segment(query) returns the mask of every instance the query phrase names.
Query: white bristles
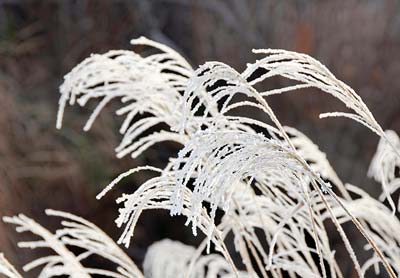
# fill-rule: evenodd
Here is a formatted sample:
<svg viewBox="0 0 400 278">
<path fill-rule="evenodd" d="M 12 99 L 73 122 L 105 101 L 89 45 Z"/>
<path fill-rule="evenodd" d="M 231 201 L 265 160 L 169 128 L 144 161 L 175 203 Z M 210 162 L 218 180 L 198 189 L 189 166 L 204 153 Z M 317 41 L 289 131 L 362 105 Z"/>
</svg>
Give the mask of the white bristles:
<svg viewBox="0 0 400 278">
<path fill-rule="evenodd" d="M 117 98 L 121 103 L 115 114 L 125 117 L 119 129 L 123 137 L 115 152 L 118 158 L 129 155 L 135 159 L 153 145 L 170 140 L 181 146 L 179 154 L 170 156 L 164 167 L 140 166 L 127 171 L 116 178 L 96 196 L 99 200 L 125 178 L 140 171 L 151 171 L 156 174 L 144 182 L 132 193 L 122 194 L 116 201 L 121 207 L 115 224 L 123 230 L 117 242 L 129 248 L 140 216 L 144 211 L 157 209 L 168 210 L 172 216 L 182 214 L 186 219 L 186 225 L 190 225 L 194 236 L 200 231 L 204 238 L 198 249 L 170 240 L 159 241 L 149 247 L 143 264 L 144 276 L 153 278 L 172 278 L 291 277 L 343 278 L 350 270 L 341 265 L 342 259 L 338 258 L 332 245 L 333 232 L 341 241 L 355 275 L 363 278 L 372 267 L 376 275 L 384 268 L 386 277 L 395 278 L 400 274 L 400 222 L 396 215 L 396 205 L 391 196 L 400 188 L 400 139 L 394 131 L 383 131 L 366 105 L 353 89 L 338 79 L 322 64 L 308 55 L 283 50 L 263 49 L 253 52 L 265 56 L 248 65 L 242 73 L 221 62 L 207 62 L 194 71 L 182 56 L 165 45 L 141 37 L 132 41 L 132 45 L 145 45 L 157 53 L 145 57 L 131 51 L 111 51 L 101 55 L 93 55 L 78 65 L 68 74 L 60 88 L 61 94 L 56 128 L 61 128 L 65 107 L 77 103 L 81 106 L 97 100 L 97 105 L 84 126 L 85 131 L 89 130 L 105 106 Z M 322 113 L 319 118 L 344 117 L 360 123 L 382 138 L 367 174 L 383 185 L 381 201 L 387 200 L 392 210 L 370 196 L 359 187 L 344 185 L 329 162 L 325 153 L 304 134 L 294 128 L 282 125 L 267 101 L 271 95 L 297 91 L 308 88 L 316 88 L 340 100 L 350 111 Z M 24 271 L 43 266 L 40 278 L 64 275 L 71 277 L 89 277 L 99 275 L 119 278 L 143 276 L 134 263 L 112 240 L 93 224 L 69 213 L 47 210 L 46 214 L 63 218 L 62 227 L 53 234 L 24 215 L 3 218 L 6 222 L 15 224 L 18 232 L 32 232 L 42 239 L 18 243 L 21 248 L 51 248 L 55 254 L 36 259 L 25 266 Z M 255 87 L 259 83 L 276 76 L 292 80 L 290 85 L 259 92 Z M 99 256 L 115 264 L 116 270 L 84 267 L 85 258 Z M 351 227 L 355 228 L 368 243 L 363 254 L 353 247 L 347 232 Z M 0 270 L 8 277 L 20 277 L 0 254 Z M 246 115 L 234 113 L 241 108 L 249 108 Z M 84 251 L 78 254 L 70 252 L 71 247 Z M 355 226 L 341 227 L 345 222 L 351 222 Z M 226 243 L 230 238 L 233 242 L 228 250 Z M 255 116 L 248 111 L 258 111 Z M 237 257 L 242 263 L 237 265 Z"/>
</svg>

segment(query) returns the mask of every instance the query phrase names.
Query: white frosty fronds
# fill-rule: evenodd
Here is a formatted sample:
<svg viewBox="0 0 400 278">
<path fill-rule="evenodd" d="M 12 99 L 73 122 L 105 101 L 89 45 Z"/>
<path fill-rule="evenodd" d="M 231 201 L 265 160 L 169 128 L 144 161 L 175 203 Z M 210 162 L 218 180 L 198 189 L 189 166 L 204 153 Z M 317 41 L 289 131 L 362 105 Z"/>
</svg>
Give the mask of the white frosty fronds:
<svg viewBox="0 0 400 278">
<path fill-rule="evenodd" d="M 400 153 L 400 139 L 396 132 L 392 130 L 385 130 L 386 138 L 381 138 L 376 153 L 372 159 L 368 173 L 369 176 L 374 178 L 374 179 L 382 184 L 383 192 L 380 198 L 381 202 L 387 198 L 392 208 L 393 212 L 395 212 L 396 208 L 394 203 L 391 197 L 391 193 L 392 194 L 400 188 L 400 157 L 393 151 L 393 147 L 397 149 Z M 400 211 L 400 198 L 399 200 L 397 210 Z M 388 141 L 392 143 L 390 145 Z M 395 172 L 397 167 L 397 173 Z"/>
<path fill-rule="evenodd" d="M 88 131 L 99 114 L 112 99 L 119 99 L 123 104 L 115 113 L 125 117 L 120 129 L 123 137 L 116 150 L 118 158 L 130 154 L 134 159 L 156 143 L 172 140 L 183 146 L 177 157 L 171 158 L 164 169 L 143 166 L 129 170 L 118 177 L 96 197 L 101 198 L 126 176 L 145 170 L 155 171 L 159 175 L 146 181 L 135 192 L 121 195 L 117 200 L 122 206 L 115 224 L 124 229 L 118 243 L 129 246 L 138 220 L 144 210 L 157 209 L 169 210 L 171 214 L 183 214 L 192 225 L 194 236 L 200 229 L 207 237 L 198 249 L 168 240 L 159 242 L 150 247 L 144 263 L 145 275 L 151 277 L 257 277 L 344 277 L 344 270 L 335 256 L 327 227 L 333 223 L 339 235 L 359 277 L 363 277 L 372 266 L 377 274 L 381 263 L 391 278 L 400 275 L 399 221 L 384 205 L 374 200 L 360 189 L 344 185 L 319 147 L 298 130 L 281 125 L 268 103 L 268 96 L 312 87 L 334 96 L 347 106 L 351 112 L 333 112 L 321 114 L 321 118 L 338 116 L 350 118 L 366 126 L 382 138 L 368 174 L 383 185 L 382 201 L 387 198 L 394 212 L 395 206 L 390 196 L 400 187 L 397 170 L 400 164 L 400 139 L 392 130 L 384 132 L 360 97 L 347 85 L 338 79 L 322 64 L 308 55 L 283 50 L 261 49 L 253 52 L 265 56 L 248 65 L 242 73 L 223 63 L 209 61 L 194 71 L 185 59 L 170 48 L 142 37 L 131 42 L 135 45 L 143 45 L 154 51 L 147 55 L 140 55 L 132 51 L 111 51 L 101 55 L 93 55 L 78 65 L 68 74 L 60 88 L 61 95 L 57 123 L 60 129 L 66 106 L 77 103 L 81 106 L 97 101 L 96 107 L 83 128 Z M 44 264 L 43 277 L 58 273 L 86 277 L 92 274 L 101 274 L 112 277 L 142 277 L 141 273 L 125 254 L 98 228 L 85 220 L 70 214 L 48 210 L 48 214 L 63 217 L 62 227 L 53 234 L 23 215 L 4 219 L 17 225 L 19 231 L 31 231 L 44 239 L 19 245 L 33 248 L 44 246 L 53 249 L 57 255 L 38 259 L 24 268 L 30 268 Z M 365 238 L 373 251 L 368 259 L 360 261 L 341 225 L 348 221 L 352 222 Z M 85 258 L 92 255 L 103 257 L 119 266 L 115 271 L 85 268 L 82 264 Z M 260 92 L 254 86 L 274 76 L 285 77 L 296 84 Z M 248 115 L 238 117 L 235 113 L 241 107 L 255 109 L 265 118 L 265 122 Z M 203 249 L 211 240 L 220 254 L 202 255 Z M 238 271 L 232 256 L 234 251 L 238 254 L 245 268 L 244 272 Z M 71 246 L 83 248 L 84 252 L 76 257 L 67 249 Z M 233 236 L 235 250 L 230 252 L 226 246 L 229 235 Z M 350 193 L 361 196 L 355 200 Z"/>
<path fill-rule="evenodd" d="M 5 257 L 4 254 L 0 253 L 0 274 L 4 276 L 4 278 L 22 278 L 22 277 L 17 271 L 14 267 L 14 266 L 9 263 Z"/>
<path fill-rule="evenodd" d="M 128 248 L 132 237 L 137 221 L 144 210 L 161 209 L 170 211 L 174 205 L 172 197 L 175 187 L 175 180 L 171 172 L 163 172 L 160 176 L 150 179 L 143 184 L 132 194 L 124 194 L 116 200 L 119 203 L 123 203 L 124 207 L 119 210 L 120 215 L 115 221 L 118 227 L 125 226 L 124 230 L 118 241 L 119 244 L 123 244 Z M 219 250 L 223 251 L 223 243 L 219 237 L 218 232 L 212 221 L 205 210 L 201 210 L 198 215 L 198 224 L 200 228 L 204 233 L 208 233 L 210 230 L 210 237 Z M 182 191 L 182 199 L 183 205 L 181 213 L 189 218 L 192 205 L 191 201 L 192 192 L 187 189 Z M 150 170 L 145 168 L 139 170 Z"/>
<path fill-rule="evenodd" d="M 232 231 L 235 236 L 235 247 L 244 259 L 244 263 L 248 264 L 251 270 L 251 263 L 249 259 L 255 257 L 261 269 L 265 266 L 267 270 L 276 275 L 279 271 L 286 271 L 295 273 L 303 277 L 318 277 L 323 276 L 318 269 L 318 264 L 311 258 L 319 252 L 307 242 L 305 235 L 313 235 L 312 222 L 314 220 L 316 232 L 320 235 L 316 239 L 321 249 L 321 255 L 332 267 L 335 263 L 334 253 L 329 246 L 329 240 L 324 228 L 322 220 L 316 216 L 311 219 L 307 207 L 302 200 L 287 198 L 284 185 L 278 186 L 270 192 L 266 192 L 262 195 L 255 195 L 252 189 L 247 188 L 243 185 L 238 187 L 232 197 L 234 201 L 231 210 L 225 214 L 220 224 L 220 228 L 224 234 Z M 340 271 L 330 268 L 332 278 L 340 275 Z M 254 184 L 255 187 L 263 188 L 260 184 Z M 262 244 L 265 240 L 269 245 Z M 263 276 L 269 276 L 265 272 Z"/>
<path fill-rule="evenodd" d="M 60 87 L 61 97 L 59 103 L 59 109 L 57 119 L 57 128 L 61 128 L 65 108 L 67 104 L 73 105 L 77 102 L 80 106 L 84 106 L 91 100 L 100 100 L 84 127 L 85 131 L 89 130 L 102 109 L 113 99 L 120 99 L 123 105 L 116 113 L 126 117 L 121 126 L 120 131 L 124 135 L 120 145 L 116 149 L 118 158 L 130 153 L 135 157 L 151 145 L 164 140 L 174 140 L 181 142 L 181 136 L 164 131 L 160 133 L 156 132 L 143 137 L 131 146 L 132 142 L 147 130 L 161 123 L 165 123 L 172 128 L 177 126 L 180 120 L 180 114 L 177 108 L 181 96 L 181 92 L 185 89 L 187 81 L 193 71 L 184 58 L 168 47 L 144 38 L 131 41 L 135 45 L 145 45 L 156 49 L 159 53 L 143 57 L 131 51 L 114 50 L 103 54 L 94 54 L 75 67 L 65 78 L 64 82 Z M 133 119 L 142 118 L 133 123 Z"/>
<path fill-rule="evenodd" d="M 251 132 L 251 128 L 241 125 L 242 120 L 248 124 L 263 125 L 264 123 L 255 120 L 248 117 L 240 117 L 236 118 L 237 122 L 231 122 L 227 123 L 226 120 L 230 118 L 228 112 L 239 107 L 246 106 L 256 107 L 266 114 L 283 133 L 282 128 L 268 104 L 262 97 L 236 70 L 225 64 L 218 62 L 208 62 L 198 68 L 193 76 L 188 82 L 181 105 L 183 112 L 181 123 L 180 131 L 186 130 L 187 133 L 194 118 L 202 120 L 197 120 L 197 129 L 191 132 L 193 134 L 196 130 L 206 129 L 215 124 L 224 129 L 244 129 Z M 233 101 L 238 94 L 249 98 L 244 101 Z"/>
<path fill-rule="evenodd" d="M 243 132 L 227 131 L 200 132 L 188 142 L 180 152 L 174 166 L 176 181 L 174 200 L 175 205 L 171 211 L 173 215 L 181 212 L 182 204 L 181 192 L 187 185 L 192 177 L 195 177 L 193 194 L 191 199 L 192 209 L 188 221 L 193 222 L 193 226 L 197 227 L 197 219 L 204 201 L 209 201 L 211 205 L 211 217 L 214 219 L 218 205 L 228 211 L 234 189 L 232 185 L 247 178 L 252 178 L 258 180 L 269 179 L 270 184 L 284 183 L 290 186 L 298 186 L 297 190 L 301 191 L 301 178 L 307 174 L 295 157 L 295 154 L 283 146 L 280 142 L 267 139 L 261 135 L 253 135 Z"/>
<path fill-rule="evenodd" d="M 350 212 L 363 222 L 369 224 L 364 226 L 372 237 L 373 237 L 378 247 L 383 253 L 390 264 L 397 273 L 400 273 L 400 232 L 400 222 L 398 218 L 394 217 L 388 208 L 380 202 L 374 199 L 365 192 L 359 188 L 351 185 L 347 185 L 348 191 L 358 195 L 356 199 L 349 201 L 344 201 Z M 369 268 L 373 267 L 376 275 L 378 275 L 380 271 L 380 259 L 374 253 L 368 260 L 364 262 L 362 269 L 363 275 Z M 340 207 L 332 203 L 333 211 L 339 222 L 343 223 L 351 221 L 349 217 Z M 329 217 L 326 211 L 321 214 L 324 220 Z M 324 205 L 320 203 L 316 206 L 323 211 L 324 209 Z M 366 245 L 364 249 L 370 250 L 372 246 Z"/>
<path fill-rule="evenodd" d="M 80 254 L 81 258 L 87 258 L 94 255 L 100 256 L 114 263 L 117 267 L 117 272 L 120 277 L 142 277 L 142 274 L 135 264 L 120 248 L 113 240 L 100 229 L 92 223 L 80 217 L 64 212 L 52 210 L 46 210 L 46 214 L 50 216 L 55 216 L 63 218 L 62 224 L 63 228 L 57 230 L 56 233 L 57 237 L 66 245 L 79 247 L 87 250 L 84 254 Z M 112 277 L 114 274 L 108 271 L 96 270 L 91 270 L 90 273 L 95 274 L 97 272 L 104 275 Z"/>
<path fill-rule="evenodd" d="M 334 184 L 338 189 L 344 198 L 351 199 L 349 195 L 342 182 L 329 162 L 327 158 L 325 153 L 320 150 L 318 146 L 311 141 L 306 135 L 302 133 L 298 130 L 292 127 L 285 126 L 284 129 L 286 133 L 290 136 L 291 143 L 292 143 L 296 150 L 298 155 L 308 162 L 312 170 L 321 175 L 321 177 L 328 180 Z"/>
<path fill-rule="evenodd" d="M 40 240 L 27 242 L 19 242 L 18 245 L 21 248 L 26 248 L 35 249 L 41 247 L 53 249 L 56 255 L 39 258 L 31 262 L 24 266 L 24 271 L 28 271 L 39 266 L 44 265 L 44 266 L 41 272 L 41 277 L 50 277 L 60 275 L 68 275 L 71 277 L 91 277 L 81 264 L 79 259 L 74 254 L 70 252 L 58 237 L 31 219 L 20 213 L 18 216 L 10 217 L 4 217 L 2 221 L 16 225 L 16 231 L 20 233 L 25 232 L 29 232 L 41 238 Z"/>
<path fill-rule="evenodd" d="M 379 135 L 382 135 L 383 131 L 368 108 L 362 100 L 360 96 L 355 93 L 353 89 L 338 79 L 323 65 L 318 61 L 308 55 L 290 51 L 275 49 L 258 49 L 253 51 L 253 53 L 267 55 L 254 63 L 249 63 L 242 75 L 245 79 L 250 79 L 249 84 L 254 85 L 268 78 L 275 76 L 281 76 L 299 82 L 300 84 L 279 89 L 264 92 L 260 93 L 264 96 L 286 92 L 294 91 L 301 88 L 314 87 L 333 96 L 343 102 L 346 106 L 354 111 L 354 113 L 335 112 L 322 114 L 319 117 L 334 117 L 338 116 L 350 118 L 366 126 Z M 253 77 L 258 70 L 264 71 L 260 76 Z"/>
<path fill-rule="evenodd" d="M 236 277 L 243 278 L 252 277 L 256 278 L 255 276 L 251 276 L 244 272 L 233 272 L 229 263 L 221 256 L 217 254 L 201 255 L 201 251 L 197 250 L 193 247 L 189 246 L 177 241 L 173 241 L 165 238 L 164 240 L 154 243 L 148 248 L 143 265 L 144 273 L 146 277 L 157 278 L 173 278 L 177 277 L 196 278 L 211 278 L 215 277 L 226 278 L 231 278 Z"/>
<path fill-rule="evenodd" d="M 39 240 L 26 242 L 18 242 L 19 248 L 28 248 L 32 249 L 41 248 L 49 248 L 56 254 L 39 258 L 27 264 L 23 267 L 24 271 L 29 271 L 38 267 L 43 267 L 39 276 L 44 278 L 65 275 L 72 278 L 78 278 L 91 277 L 91 275 L 101 275 L 106 277 L 123 278 L 133 277 L 142 278 L 143 276 L 139 270 L 129 257 L 115 244 L 113 240 L 93 224 L 83 219 L 72 214 L 53 210 L 46 210 L 46 215 L 61 217 L 64 219 L 61 223 L 63 227 L 59 229 L 53 234 L 33 220 L 22 214 L 12 217 L 4 217 L 3 220 L 7 223 L 16 225 L 16 231 L 20 233 L 25 232 L 30 232 L 40 238 Z M 85 267 L 83 262 L 92 256 L 99 256 L 112 262 L 117 266 L 116 271 L 111 271 L 106 269 Z M 78 247 L 85 250 L 78 255 L 70 251 L 70 247 Z"/>
</svg>

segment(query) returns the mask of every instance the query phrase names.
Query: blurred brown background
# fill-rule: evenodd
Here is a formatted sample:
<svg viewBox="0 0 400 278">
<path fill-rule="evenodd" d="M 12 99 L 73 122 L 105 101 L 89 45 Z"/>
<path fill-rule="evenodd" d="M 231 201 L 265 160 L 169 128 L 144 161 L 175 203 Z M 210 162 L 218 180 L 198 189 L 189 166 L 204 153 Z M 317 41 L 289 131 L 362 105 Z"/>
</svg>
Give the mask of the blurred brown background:
<svg viewBox="0 0 400 278">
<path fill-rule="evenodd" d="M 55 130 L 55 118 L 59 94 L 58 89 L 64 75 L 75 65 L 91 53 L 101 53 L 111 49 L 132 49 L 128 40 L 143 35 L 171 46 L 179 51 L 195 66 L 209 60 L 218 60 L 229 64 L 239 70 L 244 69 L 246 62 L 254 61 L 257 57 L 251 53 L 251 48 L 281 48 L 308 53 L 320 60 L 339 78 L 355 89 L 362 97 L 384 129 L 400 130 L 400 1 L 261 1 L 223 0 L 183 1 L 175 0 L 143 1 L 139 0 L 101 1 L 90 0 L 70 1 L 36 1 L 0 0 L 0 216 L 22 212 L 50 228 L 57 221 L 44 217 L 44 208 L 62 209 L 80 215 L 94 222 L 116 239 L 120 231 L 113 226 L 118 211 L 113 199 L 122 192 L 131 192 L 147 177 L 137 176 L 127 180 L 102 201 L 96 201 L 94 195 L 115 176 L 135 165 L 151 163 L 157 164 L 169 154 L 163 146 L 154 148 L 137 161 L 115 159 L 113 150 L 120 138 L 117 132 L 119 120 L 110 109 L 104 112 L 89 133 L 81 131 L 88 114 L 86 110 L 76 107 L 67 109 L 63 130 Z M 334 119 L 318 120 L 318 113 L 338 110 L 343 112 L 346 108 L 330 96 L 310 90 L 296 94 L 271 97 L 269 101 L 284 124 L 294 126 L 304 132 L 320 146 L 344 181 L 359 185 L 376 197 L 381 187 L 366 177 L 367 168 L 379 139 L 365 128 L 348 120 Z M 189 228 L 182 226 L 183 219 L 169 219 L 167 212 L 151 212 L 143 216 L 137 229 L 133 247 L 127 251 L 140 264 L 147 246 L 154 241 L 166 237 L 180 239 L 189 243 L 194 242 Z M 27 250 L 18 251 L 15 243 L 18 238 L 10 227 L 0 223 L 0 249 L 19 267 L 31 259 L 34 252 Z M 272 85 L 276 88 L 283 81 L 277 80 Z M 351 277 L 351 264 L 346 277 Z"/>
</svg>

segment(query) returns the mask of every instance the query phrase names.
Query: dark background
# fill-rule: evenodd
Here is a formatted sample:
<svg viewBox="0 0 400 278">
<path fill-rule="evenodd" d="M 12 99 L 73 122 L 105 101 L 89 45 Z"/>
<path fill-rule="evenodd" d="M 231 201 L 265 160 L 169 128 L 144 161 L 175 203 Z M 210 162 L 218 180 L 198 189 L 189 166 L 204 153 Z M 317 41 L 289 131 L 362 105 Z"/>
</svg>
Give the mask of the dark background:
<svg viewBox="0 0 400 278">
<path fill-rule="evenodd" d="M 129 44 L 130 39 L 143 35 L 171 46 L 187 57 L 194 67 L 209 60 L 218 60 L 229 64 L 240 71 L 257 57 L 251 53 L 251 48 L 280 48 L 307 53 L 319 59 L 339 78 L 351 86 L 361 96 L 384 129 L 400 130 L 400 1 L 263 1 L 221 0 L 185 1 L 174 0 L 154 1 L 91 1 L 24 1 L 0 0 L 0 216 L 22 212 L 48 227 L 53 227 L 57 220 L 44 217 L 44 208 L 65 210 L 82 216 L 95 223 L 115 239 L 120 235 L 113 221 L 117 215 L 117 206 L 113 200 L 123 192 L 132 192 L 147 176 L 139 175 L 126 180 L 101 201 L 96 201 L 95 196 L 116 175 L 136 165 L 157 164 L 168 154 L 167 146 L 157 146 L 137 160 L 115 158 L 113 150 L 120 140 L 117 129 L 120 122 L 111 109 L 105 110 L 90 132 L 85 133 L 81 130 L 89 111 L 76 107 L 67 109 L 63 130 L 55 130 L 55 120 L 59 97 L 58 88 L 67 72 L 91 53 L 102 53 L 111 49 L 133 49 Z M 272 97 L 268 99 L 282 123 L 296 127 L 308 135 L 324 151 L 343 181 L 359 185 L 375 197 L 380 193 L 380 186 L 365 177 L 369 163 L 379 139 L 367 129 L 349 120 L 337 119 L 318 120 L 319 112 L 345 111 L 344 105 L 327 95 L 311 90 L 299 93 Z M 148 244 L 165 237 L 179 239 L 187 243 L 195 243 L 188 228 L 183 225 L 183 219 L 170 219 L 167 212 L 152 212 L 143 214 L 136 231 L 133 245 L 127 252 L 140 264 Z M 32 259 L 35 252 L 28 250 L 17 251 L 16 242 L 18 238 L 10 227 L 0 223 L 0 249 L 18 267 Z M 356 247 L 364 243 L 356 232 L 349 236 Z M 273 87 L 282 85 L 283 80 L 276 80 L 267 85 Z M 350 263 L 345 277 L 353 277 Z"/>
</svg>

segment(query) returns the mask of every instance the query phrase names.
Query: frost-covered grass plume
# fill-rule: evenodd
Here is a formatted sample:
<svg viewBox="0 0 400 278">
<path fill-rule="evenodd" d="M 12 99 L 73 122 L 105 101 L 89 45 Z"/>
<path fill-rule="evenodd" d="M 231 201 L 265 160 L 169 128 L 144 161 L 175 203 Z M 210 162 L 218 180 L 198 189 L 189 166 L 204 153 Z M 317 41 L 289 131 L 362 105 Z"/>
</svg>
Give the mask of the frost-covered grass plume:
<svg viewBox="0 0 400 278">
<path fill-rule="evenodd" d="M 47 215 L 61 218 L 60 228 L 53 232 L 23 214 L 12 217 L 3 217 L 5 222 L 15 225 L 17 232 L 29 232 L 36 236 L 36 240 L 17 244 L 22 248 L 50 248 L 54 254 L 27 263 L 22 271 L 40 268 L 40 277 L 52 277 L 63 275 L 70 277 L 151 277 L 155 278 L 192 277 L 200 278 L 223 277 L 325 277 L 343 278 L 345 270 L 332 246 L 332 234 L 337 232 L 358 277 L 381 274 L 393 278 L 400 276 L 400 222 L 396 215 L 400 210 L 400 202 L 392 197 L 400 187 L 400 140 L 395 131 L 383 129 L 361 98 L 353 89 L 338 79 L 322 63 L 307 55 L 283 50 L 267 49 L 252 50 L 259 60 L 248 63 L 244 71 L 240 72 L 221 62 L 208 62 L 194 69 L 179 53 L 164 45 L 142 37 L 131 41 L 133 45 L 141 45 L 150 50 L 146 56 L 132 51 L 113 50 L 103 54 L 95 54 L 84 60 L 65 76 L 60 92 L 57 128 L 61 128 L 66 110 L 76 104 L 84 107 L 90 102 L 96 106 L 82 129 L 89 131 L 104 107 L 112 101 L 120 105 L 115 114 L 123 118 L 120 130 L 122 140 L 115 150 L 118 158 L 129 155 L 135 159 L 154 145 L 168 141 L 176 142 L 182 149 L 161 168 L 143 165 L 121 174 L 96 196 L 99 200 L 126 177 L 142 171 L 150 171 L 155 174 L 132 193 L 125 193 L 115 201 L 121 206 L 116 223 L 121 229 L 121 236 L 115 242 L 99 228 L 85 219 L 65 212 L 46 210 Z M 364 125 L 380 138 L 376 153 L 372 160 L 368 175 L 382 185 L 382 195 L 377 201 L 358 186 L 347 184 L 341 180 L 329 162 L 324 152 L 299 130 L 282 124 L 268 103 L 269 97 L 276 94 L 295 93 L 300 89 L 313 87 L 338 99 L 347 111 L 322 113 L 319 118 L 344 117 Z M 166 209 L 172 215 L 184 215 L 195 236 L 204 235 L 202 243 L 197 247 L 166 239 L 149 246 L 142 268 L 138 267 L 124 252 L 134 238 L 135 227 L 143 210 Z M 366 239 L 365 254 L 356 253 L 343 226 L 348 221 Z M 289 79 L 291 86 L 259 92 L 257 85 L 273 77 Z M 21 277 L 20 273 L 0 254 L 0 274 L 6 277 Z M 114 269 L 86 266 L 87 259 L 92 256 L 102 257 L 113 265 Z M 238 116 L 237 110 L 250 109 L 259 111 L 257 119 L 250 116 Z"/>
</svg>

